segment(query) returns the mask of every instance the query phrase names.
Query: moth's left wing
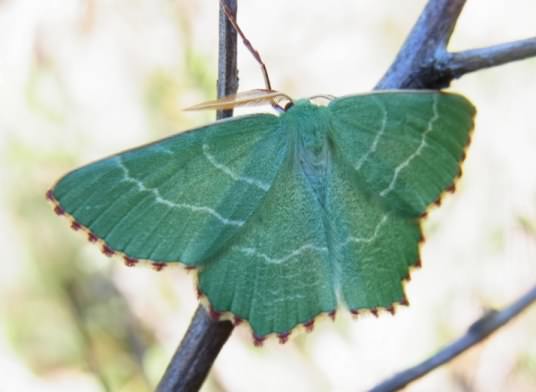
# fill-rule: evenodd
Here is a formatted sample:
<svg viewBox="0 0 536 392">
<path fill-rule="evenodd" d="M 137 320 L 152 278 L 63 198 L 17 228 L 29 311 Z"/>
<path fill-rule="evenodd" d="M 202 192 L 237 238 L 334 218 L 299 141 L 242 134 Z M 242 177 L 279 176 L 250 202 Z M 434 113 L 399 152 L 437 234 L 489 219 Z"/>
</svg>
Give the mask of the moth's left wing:
<svg viewBox="0 0 536 392">
<path fill-rule="evenodd" d="M 109 157 L 77 169 L 66 175 L 49 191 L 48 196 L 56 204 L 56 211 L 65 214 L 73 220 L 73 227 L 87 230 L 92 241 L 100 240 L 105 253 L 118 252 L 129 260 L 145 260 L 162 263 L 179 261 L 192 266 L 200 265 L 212 254 L 227 245 L 228 241 L 242 228 L 269 191 L 286 151 L 285 139 L 279 128 L 279 117 L 267 114 L 256 114 L 221 121 Z"/>
<path fill-rule="evenodd" d="M 341 155 L 354 170 L 370 194 L 402 213 L 417 217 L 449 187 L 460 172 L 460 165 L 470 138 L 475 110 L 471 103 L 464 96 L 434 91 L 417 91 L 397 90 L 344 97 L 333 100 L 329 105 L 333 121 L 335 143 Z"/>
<path fill-rule="evenodd" d="M 419 262 L 420 216 L 432 202 L 436 200 L 445 189 L 451 185 L 458 174 L 473 123 L 474 107 L 462 96 L 434 92 L 398 91 L 346 97 L 332 101 L 329 106 L 332 115 L 331 144 L 331 164 L 327 181 L 327 196 L 326 207 L 331 225 L 333 260 L 337 267 L 335 283 L 342 300 L 353 310 L 381 307 L 388 308 L 394 303 L 405 303 L 402 280 L 409 276 L 409 268 Z"/>
</svg>

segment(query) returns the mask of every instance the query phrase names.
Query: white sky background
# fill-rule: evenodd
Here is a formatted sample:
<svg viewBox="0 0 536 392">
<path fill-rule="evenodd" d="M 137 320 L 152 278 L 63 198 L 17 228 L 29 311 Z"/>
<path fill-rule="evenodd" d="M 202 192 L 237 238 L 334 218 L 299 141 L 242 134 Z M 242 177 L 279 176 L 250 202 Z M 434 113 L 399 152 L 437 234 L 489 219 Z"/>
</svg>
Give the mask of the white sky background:
<svg viewBox="0 0 536 392">
<path fill-rule="evenodd" d="M 365 317 L 353 322 L 341 312 L 336 323 L 321 321 L 314 334 L 300 337 L 283 347 L 273 342 L 262 350 L 252 349 L 246 327 L 237 328 L 215 365 L 215 373 L 224 387 L 233 391 L 271 391 L 360 390 L 421 359 L 463 331 L 487 307 L 506 305 L 536 282 L 536 241 L 524 232 L 518 220 L 521 216 L 536 223 L 536 124 L 533 119 L 536 96 L 536 59 L 464 76 L 450 88 L 469 97 L 478 108 L 477 125 L 458 192 L 433 212 L 426 225 L 427 241 L 422 254 L 424 269 L 414 272 L 406 291 L 412 307 L 401 309 L 397 316 Z M 156 68 L 175 72 L 182 67 L 181 51 L 185 44 L 177 24 L 183 9 L 192 30 L 189 44 L 211 61 L 215 77 L 217 37 L 217 1 L 121 0 L 95 0 L 89 32 L 81 33 L 88 2 L 71 0 L 5 0 L 0 3 L 0 152 L 13 138 L 48 152 L 58 148 L 79 151 L 79 164 L 149 141 L 150 121 L 144 106 L 144 81 Z M 296 97 L 324 94 L 340 95 L 370 90 L 385 71 L 425 3 L 421 0 L 341 0 L 329 3 L 302 0 L 240 1 L 239 23 L 266 62 L 274 88 Z M 536 363 L 536 317 L 533 311 L 450 367 L 439 371 L 409 388 L 413 391 L 461 391 L 452 375 L 467 372 L 476 390 L 530 390 L 513 376 L 522 355 Z M 460 19 L 449 49 L 467 49 L 535 36 L 536 5 L 533 0 L 470 0 Z M 117 266 L 114 278 L 142 318 L 149 305 L 159 301 L 154 286 L 177 279 L 176 295 L 181 305 L 180 314 L 164 306 L 157 306 L 158 323 L 146 315 L 146 321 L 157 333 L 165 350 L 160 361 L 171 355 L 197 304 L 189 276 L 181 272 L 156 274 L 149 270 L 132 270 Z M 0 340 L 0 359 L 0 374 L 8 362 L 19 371 L 8 372 L 15 390 L 43 390 L 45 382 L 52 390 L 73 389 L 70 379 L 43 380 L 24 369 L 24 362 L 13 365 L 13 354 L 5 338 Z M 35 94 L 41 106 L 64 119 L 54 122 L 28 104 L 28 85 L 36 47 L 42 48 L 43 59 L 54 64 L 59 79 L 44 76 Z M 10 193 L 0 196 L 0 239 L 6 259 L 17 260 L 23 246 L 3 201 Z M 243 47 L 238 50 L 241 90 L 263 87 L 259 68 Z M 17 263 L 11 263 L 0 279 L 0 288 L 16 286 Z M 199 92 L 182 91 L 177 107 L 198 103 Z M 79 376 L 77 385 L 89 391 L 99 390 L 95 382 Z M 9 167 L 0 167 L 1 189 L 9 189 Z M 43 186 L 52 183 L 60 173 L 44 172 Z M 188 113 L 188 123 L 205 121 L 206 116 Z M 94 252 L 97 263 L 110 263 Z"/>
</svg>

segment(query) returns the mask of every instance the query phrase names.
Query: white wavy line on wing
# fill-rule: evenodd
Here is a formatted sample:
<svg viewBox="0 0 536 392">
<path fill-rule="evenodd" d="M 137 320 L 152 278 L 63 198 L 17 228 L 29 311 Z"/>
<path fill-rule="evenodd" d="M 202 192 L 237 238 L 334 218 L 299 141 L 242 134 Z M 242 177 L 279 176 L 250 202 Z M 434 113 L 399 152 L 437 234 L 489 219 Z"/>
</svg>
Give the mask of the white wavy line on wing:
<svg viewBox="0 0 536 392">
<path fill-rule="evenodd" d="M 389 185 L 385 189 L 380 192 L 380 196 L 384 197 L 394 189 L 396 182 L 401 171 L 411 163 L 411 161 L 421 154 L 422 149 L 427 145 L 426 140 L 427 136 L 433 129 L 433 124 L 439 117 L 438 109 L 437 104 L 438 104 L 437 95 L 433 95 L 433 116 L 429 121 L 426 128 L 425 132 L 423 132 L 420 144 L 414 153 L 412 154 L 404 161 L 395 168 L 394 174 Z"/>
<path fill-rule="evenodd" d="M 227 225 L 238 226 L 238 227 L 242 226 L 245 222 L 240 220 L 233 220 L 224 217 L 215 210 L 209 207 L 204 206 L 200 206 L 184 203 L 177 203 L 162 197 L 158 189 L 146 187 L 142 182 L 131 176 L 128 168 L 124 165 L 120 156 L 116 157 L 116 162 L 118 166 L 124 172 L 123 181 L 134 183 L 140 191 L 146 191 L 152 193 L 156 202 L 167 206 L 171 208 L 179 208 L 188 209 L 194 212 L 200 212 L 208 214 L 219 220 L 222 224 Z"/>
<path fill-rule="evenodd" d="M 209 147 L 206 143 L 202 145 L 203 152 L 208 161 L 215 167 L 236 181 L 241 181 L 249 184 L 261 189 L 262 190 L 267 192 L 270 187 L 270 185 L 259 180 L 254 178 L 245 176 L 241 176 L 237 174 L 228 167 L 218 161 L 209 151 Z"/>
</svg>

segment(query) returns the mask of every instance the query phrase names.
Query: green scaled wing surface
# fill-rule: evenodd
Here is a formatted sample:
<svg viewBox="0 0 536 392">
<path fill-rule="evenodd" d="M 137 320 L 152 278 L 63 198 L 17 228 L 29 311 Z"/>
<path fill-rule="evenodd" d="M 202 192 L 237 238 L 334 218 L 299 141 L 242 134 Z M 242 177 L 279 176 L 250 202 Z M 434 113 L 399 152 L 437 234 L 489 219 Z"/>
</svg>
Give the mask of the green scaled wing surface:
<svg viewBox="0 0 536 392">
<path fill-rule="evenodd" d="M 94 240 L 100 240 L 105 252 L 122 254 L 127 260 L 147 260 L 160 264 L 179 262 L 199 269 L 199 289 L 207 297 L 213 312 L 228 312 L 249 322 L 257 339 L 275 332 L 284 338 L 299 324 L 309 325 L 319 313 L 334 312 L 339 304 L 345 304 L 353 311 L 390 306 L 404 301 L 402 281 L 419 259 L 420 218 L 432 202 L 436 201 L 458 176 L 473 122 L 474 108 L 461 96 L 436 92 L 395 91 L 336 98 L 327 106 L 316 106 L 308 100 L 299 100 L 286 112 L 279 116 L 260 114 L 225 120 L 112 156 L 74 171 L 64 176 L 48 194 L 59 212 L 73 219 L 73 227 L 86 229 Z"/>
<path fill-rule="evenodd" d="M 160 263 L 181 262 L 189 266 L 200 266 L 213 254 L 227 245 L 245 224 L 264 198 L 278 172 L 285 155 L 284 139 L 279 128 L 279 117 L 259 114 L 219 122 L 109 157 L 71 172 L 61 179 L 52 190 L 52 195 L 63 210 L 115 252 L 119 252 L 135 260 L 148 260 Z"/>
<path fill-rule="evenodd" d="M 455 178 L 461 174 L 461 164 L 473 125 L 474 107 L 462 96 L 433 92 L 405 92 L 401 91 L 346 97 L 335 100 L 329 105 L 332 121 L 331 137 L 333 146 L 330 169 L 326 186 L 328 190 L 327 209 L 331 224 L 333 240 L 333 255 L 339 276 L 336 287 L 345 303 L 353 310 L 380 307 L 388 307 L 395 302 L 405 302 L 402 280 L 409 277 L 409 267 L 419 264 L 419 242 L 421 235 L 419 220 L 431 203 L 438 200 L 443 192 L 453 185 Z"/>
</svg>

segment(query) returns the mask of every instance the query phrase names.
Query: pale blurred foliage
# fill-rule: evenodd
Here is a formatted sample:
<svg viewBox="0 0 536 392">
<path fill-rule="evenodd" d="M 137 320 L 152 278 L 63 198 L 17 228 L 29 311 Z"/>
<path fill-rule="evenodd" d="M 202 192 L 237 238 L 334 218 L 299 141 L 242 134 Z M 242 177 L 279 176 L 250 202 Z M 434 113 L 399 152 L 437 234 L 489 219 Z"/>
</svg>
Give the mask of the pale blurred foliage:
<svg viewBox="0 0 536 392">
<path fill-rule="evenodd" d="M 4 0 L 0 2 L 0 149 L 1 171 L 0 218 L 2 258 L 0 281 L 0 370 L 2 391 L 146 391 L 154 388 L 197 306 L 191 276 L 176 268 L 157 273 L 144 268 L 130 269 L 107 259 L 51 212 L 44 199 L 45 190 L 62 174 L 77 165 L 213 119 L 213 114 L 183 114 L 180 108 L 214 97 L 217 48 L 217 1 L 123 0 Z M 479 109 L 476 129 L 457 194 L 446 199 L 442 207 L 434 210 L 425 225 L 427 241 L 422 253 L 424 268 L 415 272 L 406 289 L 411 306 L 377 319 L 367 316 L 354 321 L 342 310 L 335 323 L 319 321 L 313 334 L 299 336 L 283 347 L 271 341 L 262 349 L 253 348 L 247 327 L 238 327 L 217 360 L 204 390 L 257 391 L 361 391 L 388 375 L 427 356 L 459 334 L 487 308 L 506 305 L 536 282 L 536 125 L 533 118 L 536 99 L 536 59 L 466 76 L 451 87 L 469 97 Z M 262 2 L 239 1 L 239 22 L 267 61 L 274 87 L 296 97 L 325 93 L 338 95 L 370 90 L 382 75 L 425 2 L 381 0 L 323 2 L 273 0 Z M 536 389 L 536 312 L 532 309 L 480 346 L 408 388 L 412 391 L 532 391 Z M 533 36 L 536 5 L 532 0 L 495 1 L 469 0 L 452 40 L 451 49 L 460 50 Z M 243 48 L 239 50 L 241 89 L 263 87 L 259 69 Z"/>
</svg>

